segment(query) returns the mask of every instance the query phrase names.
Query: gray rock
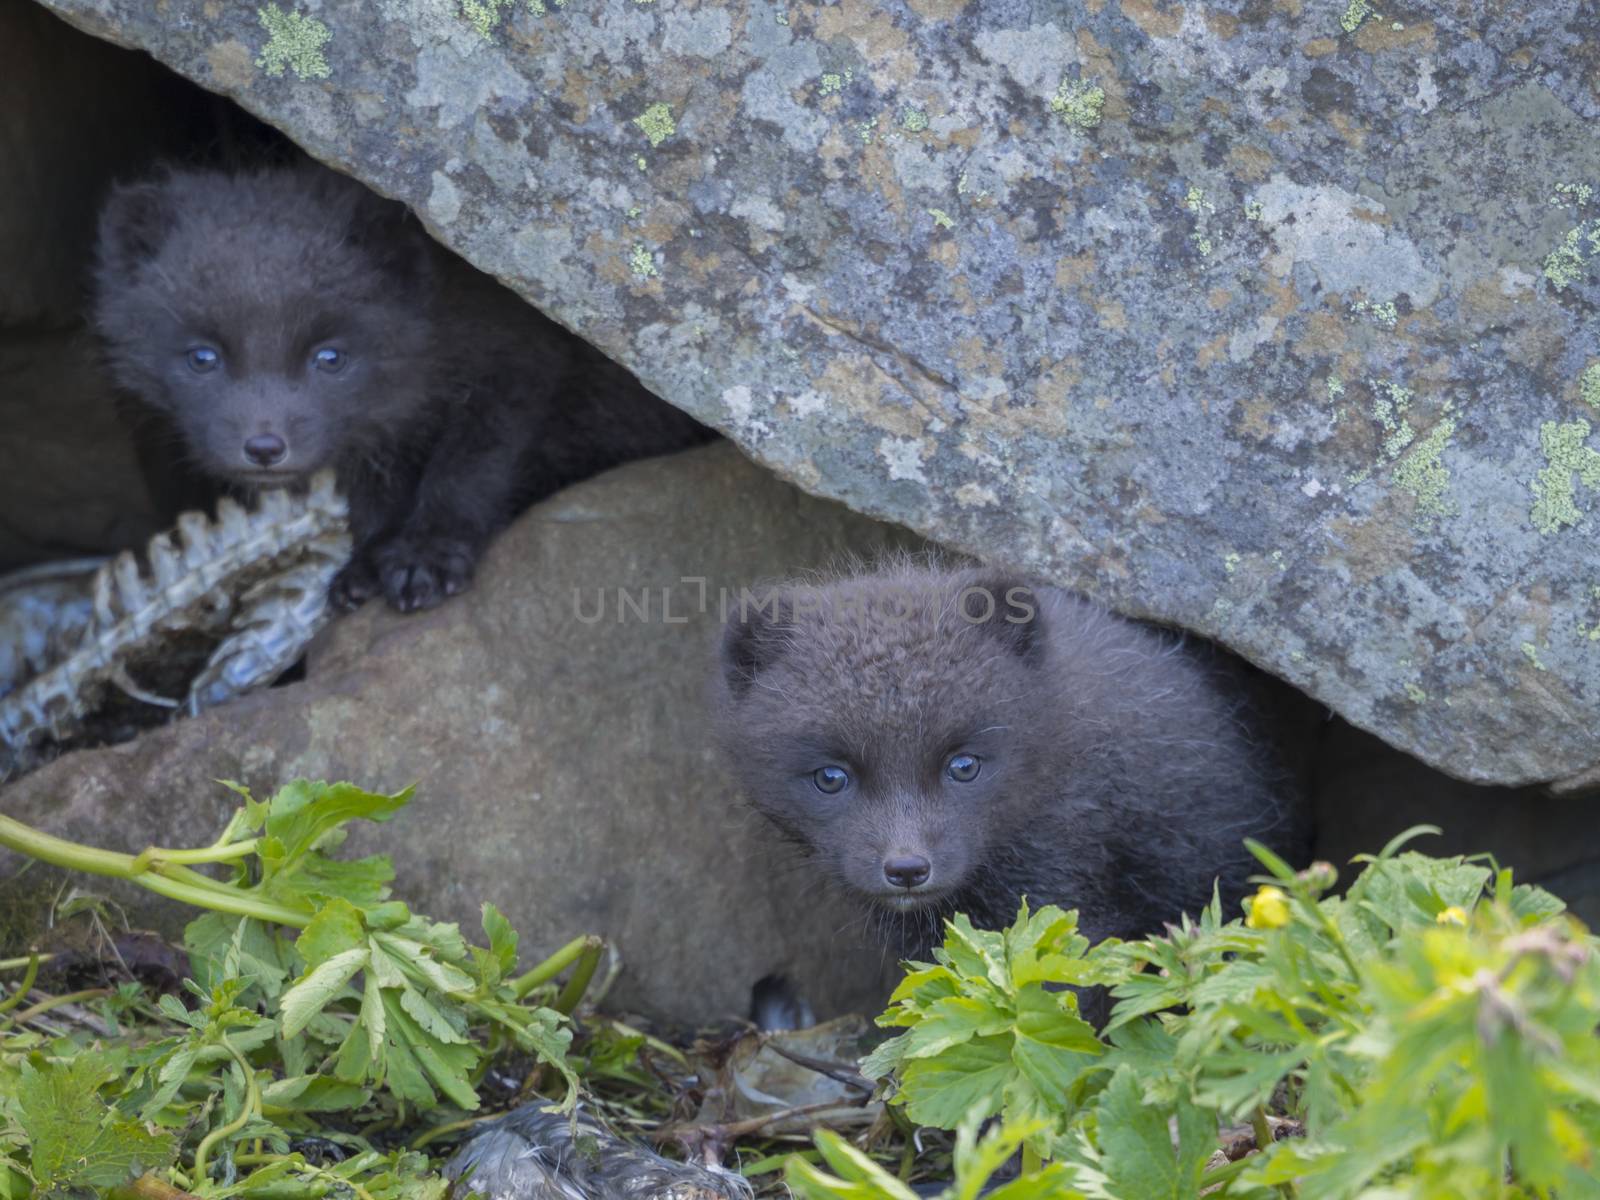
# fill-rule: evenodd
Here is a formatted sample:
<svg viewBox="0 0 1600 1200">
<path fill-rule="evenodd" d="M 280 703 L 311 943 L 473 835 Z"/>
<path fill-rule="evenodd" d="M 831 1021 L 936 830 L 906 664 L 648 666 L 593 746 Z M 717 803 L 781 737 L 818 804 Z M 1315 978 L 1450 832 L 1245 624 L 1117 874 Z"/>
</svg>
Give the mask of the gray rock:
<svg viewBox="0 0 1600 1200">
<path fill-rule="evenodd" d="M 1401 6 L 1153 0 L 841 0 L 837 1 L 284 0 L 259 6 L 108 0 L 45 0 L 80 28 L 140 48 L 285 129 L 312 152 L 413 205 L 439 236 L 805 489 L 1221 640 L 1399 746 L 1462 778 L 1509 785 L 1581 775 L 1600 759 L 1600 370 L 1600 192 L 1599 103 L 1586 67 L 1600 51 L 1600 9 L 1558 1 Z"/>
<path fill-rule="evenodd" d="M 906 543 L 904 534 L 800 493 L 723 445 L 635 465 L 572 489 L 533 509 L 492 546 L 473 590 L 431 613 L 401 618 L 377 603 L 334 625 L 310 659 L 307 681 L 253 695 L 113 748 L 70 754 L 3 789 L 5 813 L 60 836 L 120 850 L 204 844 L 222 827 L 233 800 L 214 780 L 241 779 L 263 795 L 291 777 L 346 779 L 389 791 L 415 782 L 418 799 L 390 824 L 360 829 L 348 842 L 350 854 L 385 852 L 397 863 L 397 894 L 419 911 L 477 933 L 480 903 L 495 902 L 522 933 L 526 964 L 582 933 L 601 932 L 619 948 L 625 968 L 609 1000 L 683 1022 L 746 1010 L 757 978 L 787 971 L 823 1015 L 877 1006 L 886 962 L 853 913 L 831 902 L 743 807 L 711 745 L 703 701 L 720 593 L 801 566 Z M 0 944 L 19 944 L 27 933 L 2 928 L 56 892 L 55 873 L 0 855 Z M 126 902 L 135 921 L 174 931 L 190 914 L 138 890 L 78 876 L 73 883 Z"/>
</svg>

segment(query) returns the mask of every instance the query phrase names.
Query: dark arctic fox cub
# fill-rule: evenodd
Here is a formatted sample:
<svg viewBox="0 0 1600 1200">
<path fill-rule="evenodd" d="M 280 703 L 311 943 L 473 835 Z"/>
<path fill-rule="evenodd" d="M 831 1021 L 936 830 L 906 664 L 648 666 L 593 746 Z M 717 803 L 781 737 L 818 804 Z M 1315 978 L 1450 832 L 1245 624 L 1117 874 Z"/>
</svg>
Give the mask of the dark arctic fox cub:
<svg viewBox="0 0 1600 1200">
<path fill-rule="evenodd" d="M 1020 897 L 1080 910 L 1081 929 L 1092 938 L 1140 936 L 1208 903 L 1216 879 L 1226 902 L 1236 905 L 1254 865 L 1241 843 L 1254 836 L 1293 859 L 1303 856 L 1307 821 L 1290 772 L 1263 738 L 1245 667 L 1208 645 L 1115 616 L 1081 597 L 977 569 L 954 570 L 903 563 L 820 586 L 786 585 L 729 614 L 718 680 L 720 734 L 748 798 L 826 874 L 880 909 L 883 939 L 899 952 L 921 957 L 939 934 L 939 916 L 962 910 L 981 927 L 997 928 L 1013 921 Z"/>
<path fill-rule="evenodd" d="M 335 601 L 348 608 L 381 591 L 398 610 L 426 609 L 466 586 L 485 541 L 525 505 L 568 484 L 624 461 L 705 441 L 709 431 L 643 389 L 631 375 L 494 283 L 438 249 L 405 210 L 326 168 L 307 164 L 241 173 L 175 169 L 156 180 L 117 188 L 106 204 L 100 223 L 94 314 L 117 383 L 174 426 L 190 465 L 235 490 L 298 484 L 320 467 L 334 466 L 349 501 L 357 554 L 333 587 Z"/>
</svg>

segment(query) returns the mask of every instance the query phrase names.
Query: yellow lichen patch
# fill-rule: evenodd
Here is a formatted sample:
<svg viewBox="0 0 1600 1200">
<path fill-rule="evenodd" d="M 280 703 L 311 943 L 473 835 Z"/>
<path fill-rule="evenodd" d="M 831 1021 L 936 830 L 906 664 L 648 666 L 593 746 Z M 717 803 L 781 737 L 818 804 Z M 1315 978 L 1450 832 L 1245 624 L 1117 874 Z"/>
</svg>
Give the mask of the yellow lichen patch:
<svg viewBox="0 0 1600 1200">
<path fill-rule="evenodd" d="M 1600 453 L 1585 444 L 1592 426 L 1582 418 L 1569 423 L 1543 422 L 1540 428 L 1540 443 L 1548 465 L 1537 474 L 1530 487 L 1536 499 L 1529 516 L 1541 534 L 1555 533 L 1564 527 L 1577 525 L 1583 515 L 1576 505 L 1575 479 L 1589 489 L 1600 489 Z"/>
<path fill-rule="evenodd" d="M 671 111 L 671 106 L 665 102 L 657 102 L 648 107 L 631 121 L 645 134 L 653 148 L 660 146 L 662 142 L 676 133 L 676 128 Z"/>
<path fill-rule="evenodd" d="M 1355 37 L 1356 46 L 1364 52 L 1371 53 L 1408 49 L 1421 53 L 1433 53 L 1436 48 L 1436 36 L 1434 23 L 1430 21 L 1420 21 L 1413 24 L 1404 24 L 1397 30 L 1394 22 L 1383 20 L 1369 20 L 1362 24 Z"/>
<path fill-rule="evenodd" d="M 327 78 L 332 74 L 323 52 L 332 35 L 327 25 L 321 21 L 293 11 L 286 12 L 276 4 L 269 3 L 257 10 L 259 23 L 269 36 L 255 62 L 270 76 L 277 77 L 290 70 L 300 79 Z"/>
<path fill-rule="evenodd" d="M 1174 38 L 1181 30 L 1184 13 L 1182 4 L 1170 4 L 1159 3 L 1155 0 L 1120 0 L 1121 11 L 1148 36 L 1154 38 Z"/>
<path fill-rule="evenodd" d="M 210 81 L 221 90 L 238 91 L 248 88 L 254 78 L 255 68 L 249 48 L 236 39 L 230 38 L 214 45 L 207 50 L 206 58 L 210 73 Z"/>
</svg>

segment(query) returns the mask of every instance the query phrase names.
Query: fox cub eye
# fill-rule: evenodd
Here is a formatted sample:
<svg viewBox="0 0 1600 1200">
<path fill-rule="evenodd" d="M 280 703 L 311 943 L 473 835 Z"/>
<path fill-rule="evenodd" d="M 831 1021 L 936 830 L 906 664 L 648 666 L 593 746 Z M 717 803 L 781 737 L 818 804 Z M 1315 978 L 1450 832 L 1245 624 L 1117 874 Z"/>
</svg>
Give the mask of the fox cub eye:
<svg viewBox="0 0 1600 1200">
<path fill-rule="evenodd" d="M 193 347 L 186 352 L 186 360 L 190 369 L 198 373 L 206 373 L 216 368 L 220 362 L 220 354 L 213 347 L 201 345 Z"/>
<path fill-rule="evenodd" d="M 834 765 L 818 768 L 812 775 L 814 785 L 819 791 L 828 794 L 837 794 L 849 783 L 850 777 L 848 772 L 842 768 Z"/>
<path fill-rule="evenodd" d="M 951 758 L 947 766 L 947 774 L 954 781 L 963 783 L 970 782 L 977 778 L 981 769 L 981 759 L 971 754 L 957 754 Z"/>
<path fill-rule="evenodd" d="M 343 370 L 347 362 L 348 356 L 342 351 L 334 347 L 321 347 L 313 353 L 313 362 L 317 369 L 327 373 L 337 373 Z"/>
</svg>

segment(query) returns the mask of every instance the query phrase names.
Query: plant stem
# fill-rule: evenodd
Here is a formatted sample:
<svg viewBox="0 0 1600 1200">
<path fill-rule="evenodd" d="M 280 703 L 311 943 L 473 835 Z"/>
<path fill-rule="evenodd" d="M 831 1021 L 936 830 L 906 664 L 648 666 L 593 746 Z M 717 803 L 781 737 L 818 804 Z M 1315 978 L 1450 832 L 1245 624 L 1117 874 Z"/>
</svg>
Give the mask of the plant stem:
<svg viewBox="0 0 1600 1200">
<path fill-rule="evenodd" d="M 603 940 L 592 936 L 585 939 L 589 943 L 579 957 L 568 980 L 556 998 L 552 1008 L 564 1015 L 571 1015 L 582 999 L 599 964 L 603 948 Z"/>
<path fill-rule="evenodd" d="M 588 950 L 603 947 L 603 940 L 596 935 L 585 935 L 574 939 L 527 972 L 511 981 L 510 986 L 518 999 L 525 997 L 528 992 L 554 978 L 580 958 Z"/>
<path fill-rule="evenodd" d="M 207 1160 L 212 1146 L 244 1127 L 259 1107 L 260 1099 L 254 1073 L 248 1062 L 223 1034 L 220 1040 L 243 1072 L 246 1094 L 239 1114 L 235 1119 L 211 1131 L 201 1142 L 195 1151 L 193 1176 L 198 1182 L 198 1186 L 204 1187 L 207 1179 Z"/>
<path fill-rule="evenodd" d="M 128 880 L 158 894 L 195 906 L 303 929 L 310 921 L 312 914 L 291 909 L 210 879 L 181 865 L 168 866 L 158 859 L 141 868 L 135 856 L 82 845 L 50 835 L 0 814 L 0 846 L 59 867 Z"/>
<path fill-rule="evenodd" d="M 53 1009 L 69 1004 L 110 995 L 113 990 L 108 988 L 95 988 L 47 998 L 18 1013 L 11 1019 L 18 1024 L 22 1024 Z"/>
<path fill-rule="evenodd" d="M 186 864 L 198 864 L 222 862 L 245 857 L 255 852 L 260 839 L 252 838 L 230 844 L 191 849 L 173 849 L 148 847 L 133 859 L 137 871 L 149 869 L 157 863 Z"/>
<path fill-rule="evenodd" d="M 1251 1125 L 1254 1133 L 1257 1152 L 1264 1152 L 1273 1145 L 1275 1137 L 1263 1105 L 1256 1105 L 1251 1114 Z"/>
<path fill-rule="evenodd" d="M 40 956 L 34 954 L 27 962 L 27 970 L 23 979 L 13 994 L 5 1000 L 0 1002 L 0 1014 L 3 1014 L 18 1006 L 32 988 L 37 978 L 40 961 Z"/>
<path fill-rule="evenodd" d="M 35 963 L 42 964 L 50 961 L 57 956 L 52 953 L 35 954 L 9 959 L 0 959 L 0 970 L 7 970 L 30 966 Z"/>
</svg>

